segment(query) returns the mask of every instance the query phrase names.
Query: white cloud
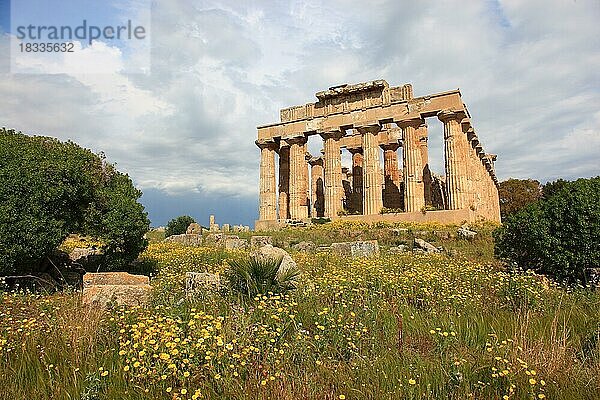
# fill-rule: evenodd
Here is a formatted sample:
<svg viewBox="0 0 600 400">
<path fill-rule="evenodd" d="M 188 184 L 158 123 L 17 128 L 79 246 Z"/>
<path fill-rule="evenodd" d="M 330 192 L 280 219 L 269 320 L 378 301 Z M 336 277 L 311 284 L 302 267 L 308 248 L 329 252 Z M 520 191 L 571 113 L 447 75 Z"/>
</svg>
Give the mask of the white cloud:
<svg viewBox="0 0 600 400">
<path fill-rule="evenodd" d="M 98 151 L 103 150 L 143 188 L 158 188 L 172 193 L 195 192 L 256 197 L 258 188 L 258 151 L 254 144 L 257 125 L 277 121 L 279 108 L 315 100 L 314 93 L 335 84 L 383 78 L 394 85 L 412 82 L 416 96 L 460 87 L 478 132 L 488 151 L 499 155 L 497 171 L 500 177 L 551 179 L 561 176 L 569 178 L 599 174 L 600 119 L 596 105 L 600 104 L 600 50 L 599 3 L 592 1 L 563 2 L 497 1 L 477 2 L 319 1 L 196 1 L 157 1 L 152 20 L 152 73 L 132 75 L 121 72 L 122 55 L 108 46 L 92 46 L 88 55 L 114 71 L 106 76 L 86 74 L 23 76 L 5 74 L 0 81 L 0 119 L 7 125 L 26 131 L 73 139 Z M 435 168 L 442 172 L 440 140 L 432 140 Z M 439 124 L 431 124 L 431 135 L 441 135 Z"/>
</svg>

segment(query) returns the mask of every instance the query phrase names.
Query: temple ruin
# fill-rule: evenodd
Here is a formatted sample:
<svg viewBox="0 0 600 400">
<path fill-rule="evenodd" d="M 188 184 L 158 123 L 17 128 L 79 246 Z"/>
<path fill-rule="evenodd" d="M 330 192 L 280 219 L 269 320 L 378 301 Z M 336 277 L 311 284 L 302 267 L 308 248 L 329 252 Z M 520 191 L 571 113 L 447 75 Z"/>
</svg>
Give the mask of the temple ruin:
<svg viewBox="0 0 600 400">
<path fill-rule="evenodd" d="M 391 88 L 384 79 L 357 84 L 336 86 L 316 94 L 318 102 L 281 109 L 279 122 L 258 127 L 257 146 L 261 149 L 259 215 L 255 229 L 269 229 L 282 226 L 293 221 L 307 221 L 311 218 L 321 218 L 375 221 L 402 221 L 456 223 L 484 220 L 500 221 L 497 181 L 494 167 L 495 155 L 485 153 L 471 122 L 470 115 L 458 89 L 414 98 L 411 84 Z M 427 118 L 437 117 L 444 125 L 444 146 L 445 174 L 438 176 L 429 169 Z M 310 135 L 319 135 L 323 141 L 322 154 L 312 155 L 307 152 L 307 140 Z M 343 168 L 341 162 L 343 148 L 351 154 L 352 168 Z M 398 149 L 402 152 L 402 167 L 399 167 Z"/>
</svg>

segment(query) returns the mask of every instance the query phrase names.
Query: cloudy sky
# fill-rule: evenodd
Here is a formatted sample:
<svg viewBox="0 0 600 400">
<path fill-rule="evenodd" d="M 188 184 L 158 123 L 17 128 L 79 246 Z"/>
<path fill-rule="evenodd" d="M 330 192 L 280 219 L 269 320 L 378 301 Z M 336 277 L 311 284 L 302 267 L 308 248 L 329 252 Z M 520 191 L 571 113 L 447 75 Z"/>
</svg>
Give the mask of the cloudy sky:
<svg viewBox="0 0 600 400">
<path fill-rule="evenodd" d="M 150 6 L 144 0 L 114 1 L 100 12 L 92 8 L 72 10 L 68 24 L 86 18 L 100 24 L 125 18 L 143 20 L 148 32 L 149 48 L 132 49 L 126 44 L 109 40 L 79 45 L 79 59 L 56 56 L 51 61 L 26 64 L 29 73 L 15 73 L 7 56 L 0 58 L 0 125 L 26 132 L 70 139 L 95 151 L 102 151 L 144 191 L 143 201 L 155 226 L 166 223 L 170 218 L 186 213 L 207 224 L 209 214 L 215 214 L 218 222 L 252 224 L 257 215 L 259 151 L 254 144 L 257 125 L 277 121 L 279 108 L 314 101 L 316 92 L 338 84 L 384 79 L 394 86 L 411 82 L 416 96 L 459 88 L 473 118 L 473 123 L 488 152 L 498 154 L 497 173 L 501 180 L 511 177 L 546 180 L 600 175 L 600 2 L 596 0 L 410 1 L 389 0 L 229 1 L 157 0 Z M 441 123 L 429 119 L 432 167 L 437 172 L 443 172 Z M 10 1 L 0 0 L 0 54 L 8 54 L 11 32 Z M 52 15 L 57 21 L 66 18 L 58 12 Z"/>
</svg>

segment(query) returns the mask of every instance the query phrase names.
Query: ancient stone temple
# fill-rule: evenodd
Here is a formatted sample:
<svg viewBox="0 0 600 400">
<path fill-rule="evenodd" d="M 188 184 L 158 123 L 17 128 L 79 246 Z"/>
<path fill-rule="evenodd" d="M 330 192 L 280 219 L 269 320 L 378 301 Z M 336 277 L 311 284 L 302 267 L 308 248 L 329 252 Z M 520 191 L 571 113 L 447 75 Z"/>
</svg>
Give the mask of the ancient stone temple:
<svg viewBox="0 0 600 400">
<path fill-rule="evenodd" d="M 454 223 L 482 220 L 500 221 L 497 181 L 494 167 L 495 155 L 485 153 L 473 126 L 466 106 L 462 101 L 460 91 L 454 90 L 414 98 L 411 84 L 391 88 L 384 79 L 352 85 L 345 84 L 316 93 L 318 101 L 280 110 L 280 122 L 258 127 L 257 145 L 261 150 L 259 216 L 255 229 L 277 228 L 293 220 L 320 218 L 377 221 L 404 221 Z M 438 118 L 444 125 L 444 145 L 445 173 L 437 176 L 429 168 L 427 118 Z M 307 150 L 307 139 L 314 134 L 324 141 L 320 155 L 311 155 Z M 342 150 L 350 152 L 352 164 L 349 168 L 342 167 Z"/>
</svg>

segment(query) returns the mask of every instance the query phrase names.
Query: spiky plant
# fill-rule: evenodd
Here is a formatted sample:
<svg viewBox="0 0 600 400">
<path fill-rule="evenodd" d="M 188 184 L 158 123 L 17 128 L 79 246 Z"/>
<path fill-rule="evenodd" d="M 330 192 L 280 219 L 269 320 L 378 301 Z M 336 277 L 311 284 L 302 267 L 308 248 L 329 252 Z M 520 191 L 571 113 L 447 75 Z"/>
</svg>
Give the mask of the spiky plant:
<svg viewBox="0 0 600 400">
<path fill-rule="evenodd" d="M 283 293 L 296 288 L 297 281 L 300 275 L 299 269 L 295 267 L 280 268 L 284 257 L 271 258 L 255 257 L 249 257 L 247 258 L 234 259 L 228 262 L 229 268 L 227 268 L 223 274 L 228 283 L 229 288 L 234 292 L 251 298 L 257 295 L 263 295 L 269 293 Z"/>
</svg>

